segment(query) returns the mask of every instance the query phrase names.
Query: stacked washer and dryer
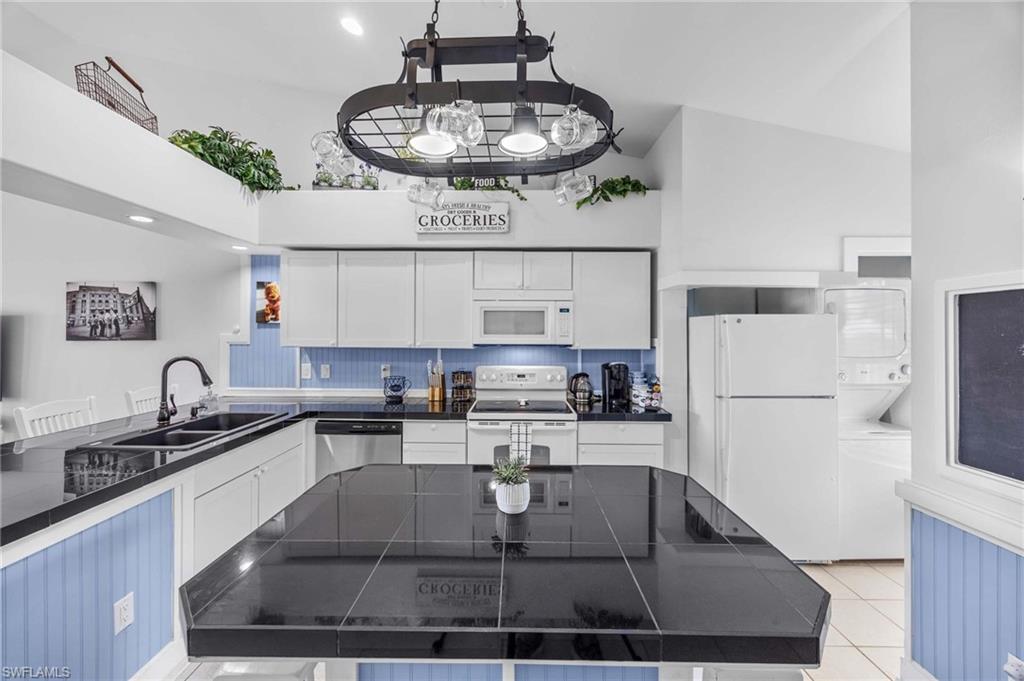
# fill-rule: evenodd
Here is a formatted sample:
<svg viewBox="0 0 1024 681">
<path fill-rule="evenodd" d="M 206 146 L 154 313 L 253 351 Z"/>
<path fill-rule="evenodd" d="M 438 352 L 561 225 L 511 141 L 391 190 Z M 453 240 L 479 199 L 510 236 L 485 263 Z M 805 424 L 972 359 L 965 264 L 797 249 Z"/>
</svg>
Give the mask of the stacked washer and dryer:
<svg viewBox="0 0 1024 681">
<path fill-rule="evenodd" d="M 904 557 L 903 504 L 894 491 L 896 481 L 910 478 L 911 462 L 911 434 L 909 423 L 899 423 L 900 417 L 881 420 L 908 388 L 911 378 L 910 279 L 866 279 L 838 280 L 817 290 L 817 312 L 837 315 L 838 343 L 837 404 L 838 410 L 839 554 L 840 559 L 894 559 Z"/>
</svg>

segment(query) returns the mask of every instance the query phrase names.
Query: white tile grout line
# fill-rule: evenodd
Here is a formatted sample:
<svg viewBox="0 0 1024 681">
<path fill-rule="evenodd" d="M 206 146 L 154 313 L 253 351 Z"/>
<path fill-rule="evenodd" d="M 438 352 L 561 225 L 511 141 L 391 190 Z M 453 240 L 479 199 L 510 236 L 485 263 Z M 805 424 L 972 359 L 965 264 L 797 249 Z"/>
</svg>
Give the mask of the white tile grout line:
<svg viewBox="0 0 1024 681">
<path fill-rule="evenodd" d="M 877 566 L 873 564 L 868 565 L 876 572 L 880 574 L 887 579 L 896 584 L 902 588 L 904 588 L 904 584 L 897 581 L 877 568 Z M 902 571 L 903 567 L 903 561 L 900 561 L 899 567 Z"/>
</svg>

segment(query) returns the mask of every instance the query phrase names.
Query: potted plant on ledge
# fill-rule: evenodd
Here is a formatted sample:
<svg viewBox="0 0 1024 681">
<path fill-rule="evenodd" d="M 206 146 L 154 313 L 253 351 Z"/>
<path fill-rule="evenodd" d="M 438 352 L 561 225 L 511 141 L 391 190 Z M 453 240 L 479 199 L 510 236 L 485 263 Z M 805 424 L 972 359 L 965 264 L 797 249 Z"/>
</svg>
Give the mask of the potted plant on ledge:
<svg viewBox="0 0 1024 681">
<path fill-rule="evenodd" d="M 517 457 L 512 457 L 495 463 L 493 467 L 493 483 L 498 509 L 507 514 L 518 514 L 523 512 L 527 509 L 530 499 L 530 488 L 528 480 L 528 467 L 525 459 Z"/>
</svg>

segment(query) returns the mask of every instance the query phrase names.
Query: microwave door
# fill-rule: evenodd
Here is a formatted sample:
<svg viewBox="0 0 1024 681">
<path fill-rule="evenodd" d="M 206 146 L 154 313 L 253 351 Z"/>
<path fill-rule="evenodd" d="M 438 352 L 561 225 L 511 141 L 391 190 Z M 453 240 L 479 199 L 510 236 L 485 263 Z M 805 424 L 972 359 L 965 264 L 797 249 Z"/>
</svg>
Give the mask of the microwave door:
<svg viewBox="0 0 1024 681">
<path fill-rule="evenodd" d="M 545 302 L 515 302 L 495 301 L 493 302 L 478 302 L 476 306 L 476 318 L 474 342 L 478 344 L 550 344 L 554 342 L 552 334 L 553 322 L 553 305 Z"/>
</svg>

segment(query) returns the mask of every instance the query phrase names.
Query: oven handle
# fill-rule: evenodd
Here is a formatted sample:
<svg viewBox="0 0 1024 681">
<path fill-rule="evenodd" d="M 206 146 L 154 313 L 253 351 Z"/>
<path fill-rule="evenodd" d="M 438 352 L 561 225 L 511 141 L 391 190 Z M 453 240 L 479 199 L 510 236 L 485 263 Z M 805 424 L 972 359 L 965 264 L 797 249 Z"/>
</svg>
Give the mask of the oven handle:
<svg viewBox="0 0 1024 681">
<path fill-rule="evenodd" d="M 560 432 L 571 432 L 577 430 L 577 425 L 575 421 L 561 421 L 553 422 L 529 421 L 532 425 L 533 432 L 542 431 L 549 431 L 556 430 Z M 508 431 L 511 423 L 518 423 L 522 421 L 470 421 L 466 423 L 469 430 Z"/>
</svg>

